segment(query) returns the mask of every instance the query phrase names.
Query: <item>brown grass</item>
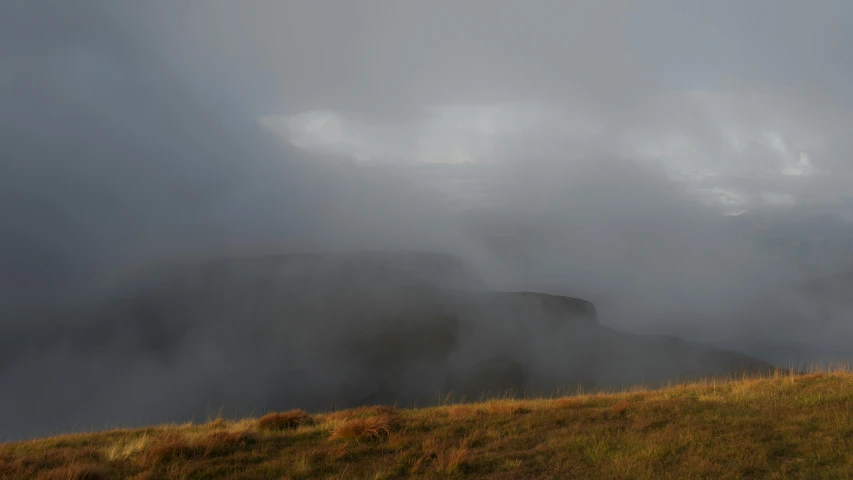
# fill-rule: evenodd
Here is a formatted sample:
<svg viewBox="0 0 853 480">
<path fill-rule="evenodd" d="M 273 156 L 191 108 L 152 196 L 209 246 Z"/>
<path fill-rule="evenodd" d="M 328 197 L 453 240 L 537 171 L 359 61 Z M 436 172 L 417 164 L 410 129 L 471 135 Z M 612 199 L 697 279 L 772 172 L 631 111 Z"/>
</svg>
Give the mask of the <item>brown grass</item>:
<svg viewBox="0 0 853 480">
<path fill-rule="evenodd" d="M 484 403 L 448 405 L 414 410 L 385 407 L 367 407 L 316 415 L 294 427 L 262 428 L 258 419 L 164 426 L 63 436 L 0 444 L 0 479 L 27 480 L 101 478 L 147 480 L 162 480 L 172 478 L 317 479 L 560 478 L 656 479 L 825 478 L 853 478 L 853 374 L 843 370 L 829 370 L 802 375 L 779 373 L 770 376 L 685 383 L 659 390 L 631 390 L 618 393 L 596 393 L 555 399 L 495 400 Z"/>
<path fill-rule="evenodd" d="M 477 410 L 471 405 L 463 404 L 459 404 L 448 407 L 448 413 L 449 417 L 456 420 L 468 418 L 472 417 L 477 414 Z"/>
<path fill-rule="evenodd" d="M 621 400 L 611 407 L 611 412 L 616 415 L 625 415 L 628 410 L 630 406 L 630 402 L 629 402 L 625 399 Z"/>
<path fill-rule="evenodd" d="M 501 401 L 497 402 L 491 402 L 488 406 L 488 411 L 493 414 L 500 414 L 522 415 L 533 412 L 532 411 L 527 404 L 516 401 Z"/>
<path fill-rule="evenodd" d="M 130 480 L 159 480 L 163 479 L 163 476 L 151 471 L 146 471 L 132 476 L 127 479 Z"/>
<path fill-rule="evenodd" d="M 583 406 L 587 403 L 587 398 L 583 396 L 577 397 L 567 397 L 561 398 L 554 400 L 553 405 L 556 408 L 560 409 L 564 408 L 568 409 L 579 408 Z"/>
<path fill-rule="evenodd" d="M 233 432 L 220 431 L 209 434 L 205 438 L 199 442 L 199 446 L 203 447 L 205 456 L 228 454 L 236 449 L 251 446 L 257 442 L 256 436 L 248 432 L 240 431 Z"/>
<path fill-rule="evenodd" d="M 428 470 L 429 465 L 435 471 L 441 474 L 448 475 L 458 471 L 460 467 L 469 457 L 471 452 L 470 448 L 472 444 L 478 437 L 478 433 L 476 432 L 461 439 L 457 444 L 453 444 L 446 439 L 442 440 L 435 437 L 431 437 L 424 441 L 421 445 L 422 456 L 416 461 L 412 469 L 413 474 L 424 470 Z"/>
<path fill-rule="evenodd" d="M 206 424 L 209 429 L 214 430 L 227 428 L 229 425 L 229 421 L 221 417 L 217 417 Z"/>
<path fill-rule="evenodd" d="M 387 437 L 392 433 L 395 420 L 393 416 L 389 414 L 383 414 L 377 416 L 352 418 L 335 425 L 330 439 L 334 440 L 336 439 L 351 440 L 357 442 L 382 439 Z"/>
<path fill-rule="evenodd" d="M 452 474 L 459 468 L 468 457 L 470 453 L 468 446 L 463 443 L 459 445 L 448 447 L 436 453 L 435 462 L 436 470 L 441 473 L 446 474 Z"/>
<path fill-rule="evenodd" d="M 63 475 L 71 475 L 75 472 L 85 473 L 88 464 L 99 458 L 97 450 L 85 446 L 74 449 L 51 449 L 41 452 L 30 452 L 20 455 L 12 455 L 0 453 L 0 478 L 31 478 L 37 474 L 42 478 L 49 473 L 55 477 L 59 477 Z"/>
<path fill-rule="evenodd" d="M 140 453 L 146 450 L 150 443 L 150 437 L 144 434 L 140 436 L 133 436 L 117 440 L 106 451 L 106 456 L 109 461 L 122 461 Z"/>
<path fill-rule="evenodd" d="M 260 418 L 257 422 L 258 429 L 267 430 L 280 431 L 290 429 L 294 429 L 302 425 L 307 425 L 311 423 L 312 419 L 307 413 L 302 410 L 289 410 L 291 411 L 270 413 Z"/>
<path fill-rule="evenodd" d="M 330 421 L 336 421 L 348 420 L 354 418 L 361 418 L 379 415 L 393 415 L 397 412 L 397 408 L 394 406 L 380 405 L 374 406 L 362 406 L 351 409 L 338 411 L 327 414 L 324 418 Z"/>
<path fill-rule="evenodd" d="M 170 437 L 160 441 L 150 449 L 147 456 L 148 462 L 154 464 L 182 459 L 190 459 L 203 456 L 204 448 L 191 442 L 187 439 L 181 436 L 170 436 Z"/>
<path fill-rule="evenodd" d="M 40 474 L 35 478 L 38 480 L 107 480 L 108 477 L 105 469 L 99 466 L 89 465 L 70 465 L 46 471 Z"/>
<path fill-rule="evenodd" d="M 170 461 L 228 455 L 240 449 L 253 445 L 257 441 L 255 435 L 242 431 L 218 431 L 192 438 L 180 435 L 167 435 L 150 448 L 147 457 L 147 463 L 152 464 L 168 463 Z"/>
</svg>

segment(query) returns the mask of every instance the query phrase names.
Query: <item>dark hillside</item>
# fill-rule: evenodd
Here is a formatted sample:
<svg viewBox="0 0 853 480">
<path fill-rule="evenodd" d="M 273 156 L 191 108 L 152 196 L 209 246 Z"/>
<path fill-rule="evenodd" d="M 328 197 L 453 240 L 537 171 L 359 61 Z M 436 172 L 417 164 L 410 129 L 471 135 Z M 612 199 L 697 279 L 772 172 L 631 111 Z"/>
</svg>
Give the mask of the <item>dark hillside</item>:
<svg viewBox="0 0 853 480">
<path fill-rule="evenodd" d="M 3 334 L 3 371 L 10 374 L 30 359 L 27 377 L 2 376 L 2 389 L 22 392 L 12 423 L 12 435 L 23 434 L 33 426 L 66 431 L 77 425 L 152 422 L 196 418 L 221 407 L 231 416 L 273 408 L 323 409 L 368 403 L 427 404 L 446 394 L 469 399 L 496 393 L 537 394 L 576 388 L 613 388 L 769 368 L 765 363 L 742 355 L 687 342 L 621 333 L 598 324 L 595 305 L 583 299 L 529 292 L 497 292 L 482 290 L 475 274 L 459 259 L 431 254 L 369 254 L 304 255 L 233 259 L 169 266 L 134 278 L 94 308 L 78 311 L 75 317 L 58 319 L 55 328 L 38 333 L 21 329 Z M 29 378 L 58 377 L 67 386 L 61 410 L 47 390 L 50 383 L 28 385 Z M 31 362 L 38 351 L 59 351 L 55 356 Z M 84 371 L 67 365 L 99 365 Z"/>
</svg>

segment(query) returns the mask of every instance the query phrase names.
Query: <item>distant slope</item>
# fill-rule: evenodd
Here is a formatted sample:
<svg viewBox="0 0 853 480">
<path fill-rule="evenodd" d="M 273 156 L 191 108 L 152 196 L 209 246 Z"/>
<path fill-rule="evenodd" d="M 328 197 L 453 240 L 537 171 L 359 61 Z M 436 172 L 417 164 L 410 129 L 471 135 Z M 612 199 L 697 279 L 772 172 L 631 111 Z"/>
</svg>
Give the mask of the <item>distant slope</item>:
<svg viewBox="0 0 853 480">
<path fill-rule="evenodd" d="M 740 304 L 731 305 L 719 314 L 702 316 L 689 312 L 663 318 L 651 329 L 724 346 L 753 354 L 779 365 L 801 367 L 816 363 L 848 361 L 853 355 L 850 345 L 853 340 L 853 269 L 830 275 L 823 275 L 784 288 L 775 293 L 758 296 Z"/>
<path fill-rule="evenodd" d="M 195 419 L 222 408 L 231 417 L 272 408 L 322 409 L 371 403 L 430 404 L 448 394 L 470 399 L 511 390 L 524 395 L 578 388 L 613 388 L 640 383 L 654 385 L 670 380 L 769 369 L 769 365 L 744 355 L 677 340 L 625 334 L 599 325 L 594 305 L 582 299 L 528 292 L 493 292 L 482 290 L 477 276 L 458 259 L 432 254 L 370 253 L 366 254 L 306 255 L 235 259 L 171 266 L 144 274 L 116 290 L 102 303 L 57 320 L 51 329 L 19 329 L 0 336 L 0 390 L 20 392 L 14 404 L 0 410 L 5 435 L 19 436 L 35 431 L 64 431 L 79 425 L 134 424 Z M 63 389 L 61 398 L 51 394 L 59 385 Z"/>
<path fill-rule="evenodd" d="M 71 435 L 0 445 L 0 477 L 10 479 L 82 478 L 99 480 L 109 478 L 160 479 L 172 478 L 289 479 L 326 479 L 349 478 L 394 479 L 480 478 L 487 479 L 632 479 L 848 478 L 853 469 L 849 404 L 853 403 L 853 375 L 841 371 L 797 376 L 782 375 L 726 381 L 719 380 L 690 383 L 655 391 L 632 390 L 613 394 L 596 394 L 534 400 L 501 400 L 411 410 L 377 406 L 312 415 L 297 411 L 235 421 L 218 419 L 198 424 L 172 425 Z"/>
</svg>

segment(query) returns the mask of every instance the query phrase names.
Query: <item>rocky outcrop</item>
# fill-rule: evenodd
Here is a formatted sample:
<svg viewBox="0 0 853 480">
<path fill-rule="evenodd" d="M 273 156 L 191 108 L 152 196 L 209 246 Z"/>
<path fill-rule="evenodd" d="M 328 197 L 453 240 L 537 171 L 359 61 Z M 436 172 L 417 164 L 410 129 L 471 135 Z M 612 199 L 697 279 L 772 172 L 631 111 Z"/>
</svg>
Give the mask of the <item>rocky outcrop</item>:
<svg viewBox="0 0 853 480">
<path fill-rule="evenodd" d="M 499 294 L 509 299 L 516 298 L 524 300 L 528 300 L 537 304 L 546 315 L 559 319 L 570 319 L 592 323 L 598 323 L 597 313 L 594 304 L 586 300 L 572 297 L 540 293 L 532 292 L 506 292 Z"/>
</svg>

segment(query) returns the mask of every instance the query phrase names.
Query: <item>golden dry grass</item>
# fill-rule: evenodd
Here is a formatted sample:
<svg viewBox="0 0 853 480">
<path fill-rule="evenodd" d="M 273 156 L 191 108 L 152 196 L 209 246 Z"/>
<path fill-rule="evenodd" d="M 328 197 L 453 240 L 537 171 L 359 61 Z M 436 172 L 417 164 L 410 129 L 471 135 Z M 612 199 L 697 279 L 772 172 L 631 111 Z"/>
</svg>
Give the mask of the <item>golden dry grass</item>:
<svg viewBox="0 0 853 480">
<path fill-rule="evenodd" d="M 256 436 L 250 432 L 242 431 L 218 431 L 191 437 L 177 433 L 164 436 L 147 450 L 144 456 L 149 464 L 155 464 L 167 463 L 174 460 L 201 458 L 205 458 L 228 455 L 239 449 L 244 448 L 256 442 Z"/>
<path fill-rule="evenodd" d="M 347 440 L 358 442 L 373 440 L 378 440 L 387 437 L 392 433 L 395 422 L 395 418 L 389 414 L 382 414 L 377 416 L 360 417 L 348 419 L 341 422 L 334 426 L 330 439 L 334 440 L 338 439 Z"/>
<path fill-rule="evenodd" d="M 504 401 L 502 402 L 492 402 L 488 404 L 488 412 L 495 414 L 509 414 L 520 415 L 530 413 L 533 411 L 523 402 L 511 401 Z"/>
<path fill-rule="evenodd" d="M 146 435 L 140 436 L 133 436 L 121 439 L 117 439 L 111 446 L 107 448 L 106 453 L 107 459 L 112 462 L 124 460 L 133 456 L 139 452 L 144 451 L 148 446 L 150 442 L 150 437 Z"/>
<path fill-rule="evenodd" d="M 346 420 L 354 418 L 358 418 L 377 415 L 394 415 L 397 411 L 396 407 L 381 405 L 375 406 L 363 406 L 351 409 L 338 411 L 327 414 L 324 418 L 329 421 L 333 421 Z"/>
<path fill-rule="evenodd" d="M 303 417 L 297 422 L 286 423 L 279 412 L 269 424 L 257 419 L 231 421 L 216 419 L 201 425 L 187 424 L 70 435 L 0 444 L 0 479 L 123 479 L 150 480 L 175 478 L 302 479 L 488 478 L 492 479 L 537 478 L 630 479 L 853 478 L 853 373 L 837 369 L 798 375 L 778 373 L 771 376 L 685 383 L 658 390 L 635 389 L 619 393 L 594 393 L 568 397 L 518 400 L 506 399 L 412 410 L 389 407 L 367 407 Z"/>
<path fill-rule="evenodd" d="M 70 465 L 41 472 L 35 477 L 39 480 L 107 480 L 107 474 L 105 469 L 99 466 L 87 465 Z"/>
<path fill-rule="evenodd" d="M 270 413 L 260 418 L 257 422 L 258 428 L 265 430 L 284 430 L 297 428 L 301 425 L 308 425 L 312 420 L 308 414 L 302 410 L 289 410 L 291 411 Z"/>
</svg>

